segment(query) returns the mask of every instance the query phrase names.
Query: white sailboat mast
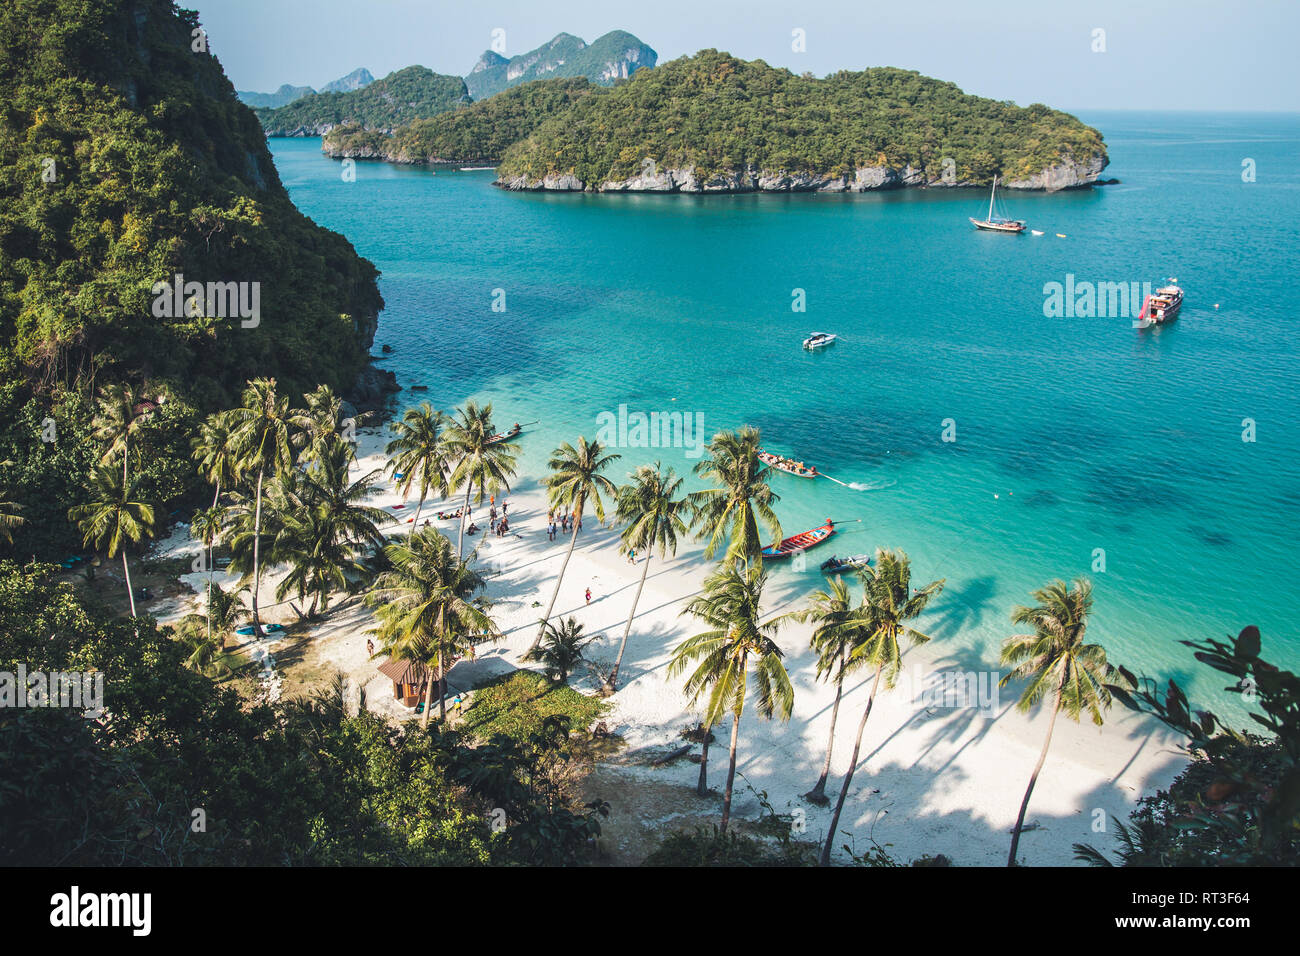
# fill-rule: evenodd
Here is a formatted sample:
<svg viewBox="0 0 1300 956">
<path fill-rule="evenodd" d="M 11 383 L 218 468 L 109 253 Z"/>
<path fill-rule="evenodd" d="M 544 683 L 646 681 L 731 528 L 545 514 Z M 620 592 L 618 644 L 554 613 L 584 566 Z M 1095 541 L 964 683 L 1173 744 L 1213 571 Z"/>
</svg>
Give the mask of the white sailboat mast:
<svg viewBox="0 0 1300 956">
<path fill-rule="evenodd" d="M 986 221 L 992 221 L 992 216 L 997 179 L 997 173 L 995 176 L 991 191 L 989 209 Z"/>
</svg>

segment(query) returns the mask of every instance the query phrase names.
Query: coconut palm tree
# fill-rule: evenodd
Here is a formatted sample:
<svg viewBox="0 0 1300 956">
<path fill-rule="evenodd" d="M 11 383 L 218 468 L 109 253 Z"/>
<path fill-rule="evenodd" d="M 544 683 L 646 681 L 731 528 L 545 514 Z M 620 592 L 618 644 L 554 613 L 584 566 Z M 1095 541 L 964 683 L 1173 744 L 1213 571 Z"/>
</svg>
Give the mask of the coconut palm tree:
<svg viewBox="0 0 1300 956">
<path fill-rule="evenodd" d="M 211 414 L 200 424 L 198 432 L 192 443 L 192 452 L 200 473 L 214 488 L 212 507 L 217 508 L 222 490 L 234 486 L 240 477 L 237 468 L 237 450 L 233 432 L 231 416 L 227 410 Z"/>
<path fill-rule="evenodd" d="M 419 406 L 407 409 L 401 420 L 390 424 L 390 429 L 396 437 L 386 445 L 386 453 L 390 458 L 387 469 L 393 474 L 404 500 L 418 480 L 418 504 L 412 524 L 417 527 L 421 510 L 431 491 L 444 498 L 451 493 L 449 482 L 450 474 L 446 450 L 442 438 L 442 430 L 449 420 L 443 412 L 435 410 L 427 400 Z"/>
<path fill-rule="evenodd" d="M 707 559 L 712 559 L 719 546 L 726 542 L 725 559 L 741 563 L 760 554 L 763 547 L 758 526 L 761 520 L 776 541 L 781 539 L 781 528 L 773 507 L 780 500 L 766 482 L 770 470 L 757 458 L 761 439 L 759 430 L 746 425 L 738 432 L 721 431 L 712 438 L 707 447 L 710 457 L 697 463 L 694 471 L 714 486 L 688 495 L 693 514 L 692 528 L 707 539 L 704 554 Z"/>
<path fill-rule="evenodd" d="M 295 432 L 288 400 L 277 395 L 275 379 L 262 378 L 250 381 L 243 393 L 240 406 L 230 410 L 233 443 L 236 449 L 236 471 L 241 474 L 256 473 L 255 502 L 252 532 L 252 573 L 251 608 L 254 627 L 260 630 L 259 597 L 261 573 L 261 539 L 263 484 L 267 472 L 282 473 L 291 469 L 293 461 L 291 447 Z"/>
<path fill-rule="evenodd" d="M 195 513 L 191 526 L 191 535 L 202 542 L 205 550 L 206 568 L 208 576 L 207 586 L 208 622 L 207 637 L 212 637 L 212 618 L 211 611 L 213 587 L 213 578 L 215 571 L 213 556 L 214 543 L 221 534 L 225 519 L 223 510 L 215 506 L 205 509 L 201 509 Z"/>
<path fill-rule="evenodd" d="M 830 680 L 835 688 L 825 760 L 817 783 L 804 797 L 814 803 L 826 805 L 825 788 L 830 770 L 838 715 L 846 677 L 864 660 L 860 657 L 855 659 L 850 656 L 856 642 L 862 635 L 864 618 L 850 596 L 848 586 L 840 576 L 828 578 L 828 589 L 813 592 L 808 608 L 790 614 L 796 620 L 816 622 L 810 640 L 810 647 L 817 656 L 816 675 L 819 680 Z"/>
<path fill-rule="evenodd" d="M 128 484 L 128 464 L 130 439 L 138 433 L 150 412 L 140 409 L 142 400 L 138 388 L 127 384 L 113 384 L 101 389 L 95 403 L 96 409 L 92 422 L 91 437 L 101 444 L 101 464 L 106 463 L 120 455 L 122 456 L 123 486 Z"/>
<path fill-rule="evenodd" d="M 18 512 L 22 510 L 22 505 L 16 502 L 7 500 L 8 490 L 0 486 L 0 539 L 9 545 L 13 543 L 12 531 L 23 524 L 25 520 Z M 15 463 L 11 460 L 0 461 L 0 468 L 11 466 Z"/>
<path fill-rule="evenodd" d="M 297 444 L 303 449 L 299 457 L 305 461 L 313 461 L 330 448 L 333 443 L 342 437 L 350 424 L 354 428 L 366 423 L 374 416 L 369 412 L 356 413 L 350 419 L 345 416 L 342 401 L 328 385 L 323 384 L 304 396 L 305 408 L 294 411 L 293 417 L 297 432 Z M 351 453 L 350 460 L 355 460 L 355 446 L 350 440 L 345 445 Z"/>
<path fill-rule="evenodd" d="M 515 474 L 515 458 L 520 446 L 504 441 L 493 442 L 492 404 L 481 406 L 471 400 L 452 419 L 444 433 L 446 455 L 452 470 L 449 482 L 450 489 L 465 489 L 457 546 L 457 556 L 463 554 L 463 539 L 472 492 L 476 490 L 475 504 L 481 504 L 485 493 L 494 495 L 509 490 L 509 480 Z"/>
<path fill-rule="evenodd" d="M 682 483 L 670 467 L 666 472 L 657 461 L 653 467 L 641 466 L 632 476 L 632 482 L 618 489 L 615 520 L 625 525 L 622 535 L 622 550 L 632 554 L 645 553 L 643 569 L 613 669 L 608 678 L 609 691 L 617 690 L 617 679 L 638 603 L 646 580 L 653 552 L 657 549 L 661 557 L 676 553 L 678 534 L 686 534 L 687 528 L 682 516 L 688 507 L 685 499 L 677 496 Z"/>
<path fill-rule="evenodd" d="M 289 565 L 289 571 L 277 587 L 276 596 L 279 601 L 294 589 L 302 602 L 307 594 L 313 595 L 307 618 L 328 607 L 330 589 L 345 589 L 349 576 L 362 576 L 366 571 L 359 558 L 367 549 L 383 547 L 384 538 L 378 526 L 388 518 L 384 512 L 365 504 L 381 471 L 375 470 L 350 482 L 351 445 L 337 437 L 318 444 L 314 460 L 298 482 L 293 498 L 302 505 L 282 510 L 280 527 L 272 547 L 275 562 Z M 277 509 L 283 508 L 277 498 Z"/>
<path fill-rule="evenodd" d="M 414 661 L 426 666 L 429 676 L 422 724 L 427 726 L 430 716 L 435 682 L 439 687 L 440 720 L 446 721 L 445 697 L 440 687 L 450 666 L 456 658 L 473 655 L 476 644 L 503 637 L 486 611 L 483 600 L 473 597 L 484 585 L 483 579 L 454 553 L 449 540 L 434 528 L 425 528 L 394 540 L 383 549 L 392 567 L 378 576 L 374 589 L 366 597 L 366 603 L 374 609 L 380 626 L 370 631 L 380 637 L 382 647 L 393 659 Z"/>
<path fill-rule="evenodd" d="M 174 626 L 174 634 L 188 654 L 184 663 L 190 669 L 209 677 L 219 677 L 232 675 L 233 671 L 223 659 L 224 641 L 220 642 L 206 631 L 202 616 L 189 614 Z"/>
<path fill-rule="evenodd" d="M 687 611 L 713 626 L 710 630 L 682 641 L 675 649 L 667 670 L 670 677 L 679 675 L 695 664 L 684 687 L 693 704 L 707 694 L 704 721 L 710 728 L 730 712 L 732 719 L 728 772 L 719 831 L 725 833 L 729 823 L 736 767 L 739 726 L 744 709 L 749 672 L 752 667 L 758 691 L 757 700 L 760 715 L 769 719 L 775 714 L 784 721 L 789 719 L 793 705 L 793 689 L 782 661 L 783 653 L 773 639 L 782 617 L 761 620 L 761 600 L 766 574 L 758 564 L 741 568 L 727 561 L 705 581 L 704 593 L 687 604 Z"/>
<path fill-rule="evenodd" d="M 573 513 L 573 526 L 570 539 L 551 598 L 530 651 L 540 644 L 559 593 L 563 578 L 580 532 L 581 521 L 587 504 L 591 502 L 599 522 L 606 520 L 602 491 L 614 499 L 617 494 L 615 486 L 601 472 L 622 456 L 607 453 L 599 441 L 588 442 L 585 437 L 579 437 L 577 447 L 565 442 L 553 452 L 548 464 L 550 472 L 545 482 L 549 501 L 554 509 L 565 505 Z"/>
<path fill-rule="evenodd" d="M 883 681 L 886 689 L 894 687 L 901 665 L 901 640 L 907 638 L 913 646 L 927 642 L 931 638 L 906 624 L 921 614 L 934 596 L 943 589 L 944 580 L 934 581 L 919 589 L 910 587 L 910 558 L 902 551 L 877 550 L 873 565 L 858 572 L 864 588 L 860 630 L 856 630 L 849 658 L 853 667 L 866 666 L 876 669 L 872 686 L 858 726 L 851 758 L 833 813 L 826 840 L 821 852 L 819 866 L 829 865 L 838 825 L 858 762 L 863 734 L 877 693 Z"/>
<path fill-rule="evenodd" d="M 77 525 L 83 536 L 84 543 L 97 551 L 105 549 L 109 558 L 121 553 L 132 618 L 137 616 L 130 576 L 127 554 L 128 547 L 153 534 L 155 529 L 155 510 L 152 504 L 135 499 L 133 486 L 124 484 L 114 468 L 101 466 L 92 473 L 90 485 L 91 497 L 87 503 L 69 509 L 69 519 Z"/>
<path fill-rule="evenodd" d="M 584 659 L 584 649 L 595 637 L 582 637 L 583 625 L 570 616 L 557 627 L 549 622 L 545 624 L 545 635 L 541 644 L 529 650 L 522 659 L 526 661 L 535 661 L 541 664 L 548 678 L 560 684 L 566 683 L 569 675 Z"/>
<path fill-rule="evenodd" d="M 1033 633 L 1009 636 L 1002 645 L 1000 664 L 1011 669 L 1000 681 L 1000 687 L 1015 679 L 1029 681 L 1016 706 L 1024 714 L 1050 695 L 1052 710 L 1044 743 L 1023 798 L 1012 837 L 1008 866 L 1015 866 L 1018 845 L 1030 797 L 1047 756 L 1057 716 L 1062 710 L 1077 723 L 1085 711 L 1099 727 L 1103 724 L 1103 712 L 1109 708 L 1113 699 L 1107 685 L 1124 684 L 1119 670 L 1108 663 L 1102 645 L 1083 643 L 1092 604 L 1092 588 L 1089 579 L 1080 577 L 1070 586 L 1059 579 L 1032 593 L 1038 604 L 1032 607 L 1018 606 L 1012 613 L 1012 622 L 1033 627 Z"/>
<path fill-rule="evenodd" d="M 219 585 L 214 585 L 211 591 L 208 603 L 207 614 L 214 637 L 217 641 L 219 650 L 224 651 L 228 637 L 234 631 L 245 611 L 240 590 L 226 591 Z"/>
</svg>

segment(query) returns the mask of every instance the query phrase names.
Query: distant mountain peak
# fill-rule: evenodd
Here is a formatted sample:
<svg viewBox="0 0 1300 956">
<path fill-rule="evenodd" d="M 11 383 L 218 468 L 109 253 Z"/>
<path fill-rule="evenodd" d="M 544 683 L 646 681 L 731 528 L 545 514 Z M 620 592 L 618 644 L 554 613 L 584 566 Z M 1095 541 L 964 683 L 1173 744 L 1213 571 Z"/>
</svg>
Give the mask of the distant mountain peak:
<svg viewBox="0 0 1300 956">
<path fill-rule="evenodd" d="M 365 87 L 376 80 L 367 68 L 362 67 L 354 70 L 345 76 L 331 82 L 321 88 L 321 92 L 347 92 Z"/>
<path fill-rule="evenodd" d="M 591 44 L 572 34 L 561 32 L 539 47 L 508 59 L 493 51 L 486 51 L 465 78 L 471 96 L 476 100 L 485 99 L 515 85 L 539 79 L 582 76 L 597 84 L 610 85 L 629 76 L 640 68 L 653 67 L 657 61 L 657 53 L 632 34 L 620 29 L 603 35 Z"/>
</svg>

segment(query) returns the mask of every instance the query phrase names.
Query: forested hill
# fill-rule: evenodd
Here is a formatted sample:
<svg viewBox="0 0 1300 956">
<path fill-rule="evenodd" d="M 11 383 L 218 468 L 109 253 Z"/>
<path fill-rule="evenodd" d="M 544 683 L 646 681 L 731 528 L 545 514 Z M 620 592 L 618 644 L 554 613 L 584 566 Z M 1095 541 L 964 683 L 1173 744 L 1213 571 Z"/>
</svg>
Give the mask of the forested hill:
<svg viewBox="0 0 1300 956">
<path fill-rule="evenodd" d="M 485 51 L 465 79 L 471 96 L 477 101 L 494 96 L 511 87 L 539 79 L 584 77 L 599 85 L 610 85 L 642 69 L 653 67 L 657 60 L 657 52 L 627 31 L 615 30 L 601 36 L 589 44 L 574 35 L 561 33 L 536 49 L 508 59 L 491 50 Z"/>
<path fill-rule="evenodd" d="M 322 150 L 335 158 L 381 159 L 396 163 L 496 163 L 509 146 L 528 135 L 549 117 L 598 89 L 585 78 L 580 78 L 539 80 L 512 87 L 488 99 L 400 127 L 390 135 L 352 125 L 336 127 L 323 137 Z"/>
<path fill-rule="evenodd" d="M 471 101 L 463 78 L 435 73 L 424 66 L 412 66 L 394 72 L 361 88 L 347 92 L 312 93 L 277 109 L 258 109 L 257 116 L 268 136 L 319 136 L 336 126 L 347 123 L 354 124 L 366 129 L 388 131 L 417 119 L 428 118 Z"/>
<path fill-rule="evenodd" d="M 838 73 L 819 79 L 708 50 L 635 73 L 628 82 L 573 103 L 509 150 L 500 165 L 498 183 L 513 188 L 681 191 L 685 192 L 806 189 L 851 190 L 913 185 L 985 185 L 998 173 L 1011 188 L 1060 188 L 1093 182 L 1108 162 L 1101 134 L 1074 117 L 1039 104 L 1026 107 L 965 94 L 955 85 L 891 67 Z"/>
<path fill-rule="evenodd" d="M 294 207 L 280 181 L 255 115 L 238 100 L 218 61 L 204 49 L 196 17 L 165 0 L 8 0 L 0 6 L 0 379 L 0 462 L 16 461 L 23 473 L 0 475 L 4 489 L 28 510 L 24 535 L 40 529 L 39 510 L 66 509 L 85 494 L 84 456 L 75 456 L 75 428 L 85 428 L 88 415 L 59 412 L 107 384 L 127 381 L 169 401 L 160 422 L 230 405 L 249 377 L 276 377 L 286 394 L 299 394 L 324 382 L 340 392 L 351 387 L 364 367 L 381 307 L 376 270 L 344 237 L 316 225 Z M 178 315 L 153 288 L 179 274 L 184 280 L 242 290 L 246 306 L 258 298 L 257 318 L 242 316 L 231 298 L 186 297 Z M 180 425 L 155 448 L 159 462 L 174 454 L 176 467 L 193 481 L 186 428 Z M 59 422 L 59 446 L 40 440 L 38 424 L 49 413 Z M 178 489 L 143 489 L 165 499 Z"/>
</svg>

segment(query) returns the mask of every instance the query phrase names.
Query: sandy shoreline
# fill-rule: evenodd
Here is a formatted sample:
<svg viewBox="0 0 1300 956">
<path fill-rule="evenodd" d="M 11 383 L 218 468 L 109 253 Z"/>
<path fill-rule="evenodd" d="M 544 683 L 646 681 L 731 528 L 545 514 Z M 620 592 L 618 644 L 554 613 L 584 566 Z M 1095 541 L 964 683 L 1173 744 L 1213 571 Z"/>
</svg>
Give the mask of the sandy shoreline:
<svg viewBox="0 0 1300 956">
<path fill-rule="evenodd" d="M 861 854 L 873 838 L 901 860 L 942 853 L 959 865 L 1004 865 L 1018 805 L 1040 749 L 1048 714 L 1020 715 L 1011 687 L 981 707 L 937 706 L 926 690 L 938 672 L 991 672 L 996 662 L 974 660 L 970 651 L 936 642 L 907 652 L 897 688 L 878 697 L 863 740 L 863 753 L 840 824 Z M 1022 835 L 1021 857 L 1033 865 L 1069 865 L 1075 841 L 1110 849 L 1109 816 L 1126 819 L 1138 796 L 1168 785 L 1184 763 L 1173 738 L 1154 721 L 1137 717 L 1116 705 L 1103 728 L 1060 720 L 1026 819 L 1040 826 Z M 700 589 L 708 567 L 696 542 L 684 541 L 675 559 L 654 559 L 640 600 L 608 726 L 633 748 L 676 744 L 678 732 L 698 719 L 681 694 L 681 680 L 666 681 L 665 670 L 673 646 L 698 628 L 694 618 L 680 616 L 685 602 Z M 795 691 L 794 713 L 788 724 L 764 721 L 751 708 L 741 721 L 735 813 L 752 818 L 760 812 L 755 792 L 764 791 L 778 813 L 801 811 L 808 840 L 824 835 L 831 813 L 800 798 L 817 780 L 824 756 L 834 689 L 815 680 L 814 658 L 806 646 L 812 625 L 789 624 L 777 635 Z M 536 475 L 525 475 L 508 496 L 511 532 L 505 537 L 467 536 L 465 550 L 475 549 L 505 641 L 481 648 L 479 658 L 456 665 L 448 679 L 458 688 L 519 665 L 551 593 L 568 539 L 546 540 L 546 497 Z M 642 569 L 617 552 L 617 533 L 587 517 L 554 613 L 577 618 L 597 640 L 587 650 L 591 659 L 612 664 Z M 373 625 L 370 613 L 354 603 L 314 627 L 311 638 L 321 655 L 366 689 L 370 709 L 402 717 L 407 712 L 392 701 L 391 685 L 366 658 L 364 629 Z M 870 681 L 864 674 L 850 682 L 841 707 L 828 794 L 837 795 Z M 772 614 L 800 606 L 814 585 L 774 576 L 768 585 L 768 609 Z M 692 792 L 699 765 L 683 760 L 664 767 L 630 771 Z M 368 428 L 357 433 L 361 471 L 383 467 L 386 429 Z M 401 499 L 386 478 L 371 503 L 396 516 L 389 532 L 406 530 L 416 502 L 395 510 Z M 727 725 L 710 753 L 710 784 L 719 787 L 725 779 Z M 198 553 L 181 529 L 158 547 L 167 554 Z M 292 621 L 292 609 L 279 605 L 264 612 L 266 621 Z M 261 599 L 271 605 L 277 575 L 267 571 Z M 571 682 L 583 692 L 595 693 L 595 683 L 586 675 Z M 192 573 L 184 578 L 201 595 L 206 576 Z M 442 503 L 428 502 L 420 519 L 432 518 Z M 454 540 L 457 524 L 432 521 Z M 257 642 L 274 655 L 275 640 Z M 233 579 L 223 574 L 216 578 L 229 588 Z M 475 518 L 486 526 L 486 506 Z"/>
</svg>

